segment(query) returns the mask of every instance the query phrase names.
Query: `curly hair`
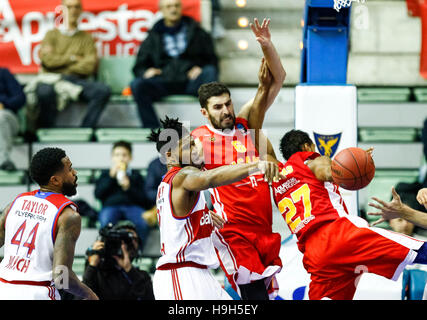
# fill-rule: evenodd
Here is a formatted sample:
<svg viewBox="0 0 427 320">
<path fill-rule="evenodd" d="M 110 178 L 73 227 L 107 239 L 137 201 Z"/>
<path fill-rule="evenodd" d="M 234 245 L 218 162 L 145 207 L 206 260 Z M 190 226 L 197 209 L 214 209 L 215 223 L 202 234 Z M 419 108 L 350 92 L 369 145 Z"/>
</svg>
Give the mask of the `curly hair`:
<svg viewBox="0 0 427 320">
<path fill-rule="evenodd" d="M 32 179 L 40 186 L 44 186 L 48 184 L 51 177 L 56 173 L 64 168 L 64 163 L 63 165 L 62 159 L 66 157 L 65 151 L 59 148 L 48 147 L 40 150 L 33 157 L 30 164 L 29 172 Z"/>
<path fill-rule="evenodd" d="M 305 143 L 312 144 L 312 141 L 307 133 L 300 130 L 291 130 L 284 135 L 280 141 L 280 151 L 285 159 L 288 160 L 293 154 L 297 152 L 302 151 L 302 147 Z"/>
<path fill-rule="evenodd" d="M 174 148 L 182 138 L 190 134 L 189 132 L 183 125 L 178 118 L 174 119 L 166 116 L 164 120 L 160 120 L 161 125 L 163 128 L 156 129 L 152 129 L 150 134 L 148 140 L 156 143 L 156 147 L 157 151 L 163 155 L 167 152 Z"/>
</svg>

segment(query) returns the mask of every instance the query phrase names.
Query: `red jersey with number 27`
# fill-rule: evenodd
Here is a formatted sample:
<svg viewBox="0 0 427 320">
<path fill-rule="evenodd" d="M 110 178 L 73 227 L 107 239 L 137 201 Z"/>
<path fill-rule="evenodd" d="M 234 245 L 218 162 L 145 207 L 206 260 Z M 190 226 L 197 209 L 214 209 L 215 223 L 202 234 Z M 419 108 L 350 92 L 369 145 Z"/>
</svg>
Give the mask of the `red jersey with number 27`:
<svg viewBox="0 0 427 320">
<path fill-rule="evenodd" d="M 210 190 L 212 200 L 216 213 L 220 215 L 231 224 L 243 224 L 256 226 L 256 228 L 267 229 L 271 232 L 272 218 L 272 211 L 270 191 L 268 183 L 265 182 L 262 174 L 254 174 L 239 181 L 232 184 L 219 187 Z M 249 131 L 247 120 L 237 117 L 234 128 L 228 132 L 215 129 L 209 125 L 205 125 L 197 128 L 192 132 L 193 137 L 200 140 L 203 146 L 205 166 L 208 170 L 225 165 L 254 162 L 259 160 L 259 155 L 256 149 Z"/>
<path fill-rule="evenodd" d="M 299 246 L 301 251 L 304 252 L 304 240 L 315 230 L 327 222 L 335 220 L 348 214 L 347 208 L 336 184 L 329 182 L 324 182 L 317 179 L 312 171 L 306 164 L 307 161 L 317 158 L 320 154 L 313 152 L 297 152 L 291 156 L 285 164 L 279 162 L 279 168 L 286 179 L 281 179 L 279 182 L 273 183 L 273 194 L 275 202 L 279 210 L 286 222 L 291 232 L 297 236 Z"/>
</svg>

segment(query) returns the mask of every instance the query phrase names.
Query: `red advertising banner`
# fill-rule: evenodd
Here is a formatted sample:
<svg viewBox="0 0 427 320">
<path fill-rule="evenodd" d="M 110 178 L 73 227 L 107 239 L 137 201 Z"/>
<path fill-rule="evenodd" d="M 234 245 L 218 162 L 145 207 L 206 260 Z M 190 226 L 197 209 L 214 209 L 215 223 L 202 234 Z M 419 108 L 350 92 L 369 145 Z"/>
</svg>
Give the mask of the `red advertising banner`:
<svg viewBox="0 0 427 320">
<path fill-rule="evenodd" d="M 0 0 L 0 66 L 9 68 L 12 73 L 34 73 L 38 71 L 40 62 L 38 54 L 41 42 L 47 31 L 62 23 L 62 11 L 61 0 Z M 127 56 L 136 54 L 140 43 L 147 37 L 147 31 L 161 15 L 158 8 L 159 0 L 82 0 L 83 10 L 79 28 L 90 32 L 95 38 L 99 56 Z M 192 17 L 199 22 L 201 18 L 200 9 L 200 0 L 182 0 L 183 8 L 183 14 Z"/>
</svg>

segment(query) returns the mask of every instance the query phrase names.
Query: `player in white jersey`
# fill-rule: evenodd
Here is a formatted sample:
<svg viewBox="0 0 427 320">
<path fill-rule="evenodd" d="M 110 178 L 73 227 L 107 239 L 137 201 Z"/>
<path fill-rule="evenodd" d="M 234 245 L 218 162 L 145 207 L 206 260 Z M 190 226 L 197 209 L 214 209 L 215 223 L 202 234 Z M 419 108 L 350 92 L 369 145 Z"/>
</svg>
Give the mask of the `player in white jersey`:
<svg viewBox="0 0 427 320">
<path fill-rule="evenodd" d="M 202 191 L 210 188 L 235 182 L 240 180 L 255 172 L 263 172 L 266 179 L 271 182 L 275 178 L 279 178 L 278 168 L 271 162 L 260 161 L 252 163 L 229 165 L 210 170 L 201 170 L 202 162 L 199 157 L 199 152 L 195 146 L 193 138 L 177 119 L 167 119 L 161 122 L 164 128 L 152 132 L 150 139 L 156 143 L 157 150 L 166 158 L 168 170 L 158 188 L 157 203 L 157 209 L 161 240 L 161 256 L 157 264 L 153 280 L 154 298 L 164 300 L 213 299 L 218 300 L 231 298 L 214 278 L 208 269 L 220 267 L 217 256 L 211 237 L 214 227 L 221 228 L 224 221 L 220 217 L 209 211 Z"/>
<path fill-rule="evenodd" d="M 75 295 L 88 299 L 98 299 L 96 295 L 91 289 L 81 282 L 72 270 L 75 245 L 80 233 L 81 221 L 76 205 L 65 197 L 76 194 L 77 180 L 77 173 L 73 168 L 70 160 L 62 149 L 56 148 L 46 148 L 39 151 L 32 159 L 30 166 L 30 174 L 33 180 L 39 185 L 40 189 L 18 195 L 13 202 L 7 206 L 0 217 L 0 246 L 4 247 L 4 257 L 0 265 L 0 300 L 53 300 L 60 299 L 58 289 L 62 289 Z"/>
</svg>

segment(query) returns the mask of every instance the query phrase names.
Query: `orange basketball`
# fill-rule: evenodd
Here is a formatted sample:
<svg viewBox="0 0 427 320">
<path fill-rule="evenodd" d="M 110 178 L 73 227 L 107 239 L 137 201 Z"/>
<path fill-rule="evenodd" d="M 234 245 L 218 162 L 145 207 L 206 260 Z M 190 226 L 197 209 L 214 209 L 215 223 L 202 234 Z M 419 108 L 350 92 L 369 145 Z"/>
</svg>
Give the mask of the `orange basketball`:
<svg viewBox="0 0 427 320">
<path fill-rule="evenodd" d="M 375 173 L 375 165 L 371 155 L 361 148 L 352 147 L 344 149 L 337 154 L 332 161 L 331 169 L 333 181 L 341 187 L 348 190 L 358 190 L 367 186 L 373 178 Z"/>
</svg>

